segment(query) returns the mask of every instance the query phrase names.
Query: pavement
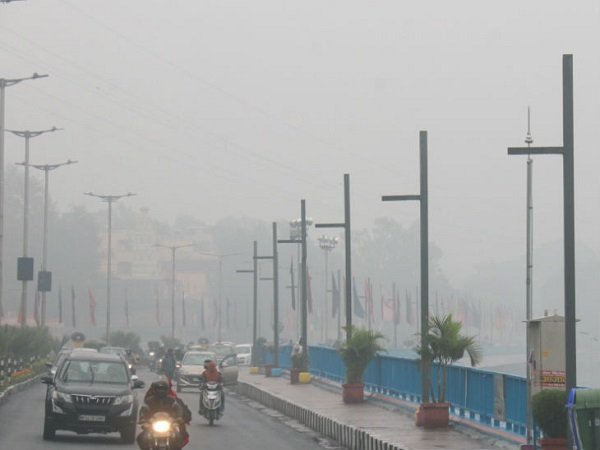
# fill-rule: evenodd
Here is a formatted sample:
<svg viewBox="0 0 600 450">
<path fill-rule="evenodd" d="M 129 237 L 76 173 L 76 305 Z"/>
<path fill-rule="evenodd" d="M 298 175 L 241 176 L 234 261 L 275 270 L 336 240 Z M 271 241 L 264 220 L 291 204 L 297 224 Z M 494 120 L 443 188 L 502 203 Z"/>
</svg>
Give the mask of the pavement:
<svg viewBox="0 0 600 450">
<path fill-rule="evenodd" d="M 310 427 L 336 440 L 344 447 L 354 450 L 435 450 L 439 449 L 458 450 L 519 450 L 521 443 L 519 437 L 500 431 L 493 431 L 458 418 L 453 419 L 449 427 L 442 429 L 424 429 L 415 425 L 415 412 L 417 405 L 399 400 L 366 395 L 367 399 L 361 404 L 348 405 L 343 403 L 340 385 L 325 379 L 314 378 L 311 384 L 291 385 L 288 377 L 266 377 L 262 375 L 250 375 L 247 368 L 240 368 L 239 383 L 237 391 L 299 420 Z"/>
</svg>

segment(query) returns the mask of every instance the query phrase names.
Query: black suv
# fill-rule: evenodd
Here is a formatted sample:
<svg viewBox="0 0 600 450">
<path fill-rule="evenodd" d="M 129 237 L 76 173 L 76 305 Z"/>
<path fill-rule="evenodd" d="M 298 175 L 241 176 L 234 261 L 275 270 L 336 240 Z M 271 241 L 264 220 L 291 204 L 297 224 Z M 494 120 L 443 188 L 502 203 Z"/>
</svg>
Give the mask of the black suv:
<svg viewBox="0 0 600 450">
<path fill-rule="evenodd" d="M 55 375 L 42 376 L 42 382 L 49 385 L 46 395 L 43 439 L 49 440 L 54 438 L 56 430 L 70 430 L 79 434 L 119 432 L 124 443 L 131 443 L 135 441 L 138 406 L 137 396 L 131 389 L 144 387 L 144 383 L 138 379 L 133 380 L 124 359 L 117 355 L 83 352 L 73 352 L 62 360 Z"/>
</svg>

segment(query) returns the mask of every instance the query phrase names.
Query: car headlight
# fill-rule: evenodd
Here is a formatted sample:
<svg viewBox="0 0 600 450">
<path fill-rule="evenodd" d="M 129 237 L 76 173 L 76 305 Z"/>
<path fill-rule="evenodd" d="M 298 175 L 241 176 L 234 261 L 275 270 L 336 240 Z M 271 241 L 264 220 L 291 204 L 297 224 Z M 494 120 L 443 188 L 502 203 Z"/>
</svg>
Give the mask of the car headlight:
<svg viewBox="0 0 600 450">
<path fill-rule="evenodd" d="M 53 400 L 56 401 L 61 401 L 65 403 L 72 403 L 72 399 L 70 394 L 63 393 L 58 391 L 54 390 L 52 396 Z"/>
<path fill-rule="evenodd" d="M 119 405 L 123 404 L 132 403 L 133 401 L 133 395 L 131 394 L 127 394 L 129 395 L 118 396 L 115 398 L 114 405 Z"/>
<path fill-rule="evenodd" d="M 165 433 L 169 431 L 171 425 L 169 421 L 161 420 L 159 420 L 152 423 L 152 428 L 154 432 L 159 433 Z"/>
</svg>

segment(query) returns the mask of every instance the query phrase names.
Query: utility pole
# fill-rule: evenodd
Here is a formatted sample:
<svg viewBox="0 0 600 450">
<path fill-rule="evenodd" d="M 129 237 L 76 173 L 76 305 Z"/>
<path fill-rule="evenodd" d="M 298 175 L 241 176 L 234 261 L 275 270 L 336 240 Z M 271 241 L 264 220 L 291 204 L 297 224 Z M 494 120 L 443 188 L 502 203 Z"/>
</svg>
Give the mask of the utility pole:
<svg viewBox="0 0 600 450">
<path fill-rule="evenodd" d="M 576 356 L 576 317 L 575 260 L 574 175 L 574 126 L 573 103 L 573 56 L 565 53 L 562 57 L 563 105 L 563 144 L 559 147 L 531 147 L 529 142 L 527 147 L 508 147 L 508 155 L 526 155 L 547 154 L 562 155 L 563 159 L 564 245 L 564 300 L 565 322 L 565 336 L 566 390 L 568 394 L 572 388 L 577 387 Z M 573 444 L 569 435 L 569 445 Z"/>
<path fill-rule="evenodd" d="M 382 201 L 412 201 L 416 200 L 420 202 L 420 255 L 421 267 L 420 271 L 421 283 L 420 295 L 421 299 L 420 318 L 420 323 L 421 345 L 426 345 L 426 338 L 428 333 L 429 317 L 429 257 L 428 246 L 429 242 L 428 233 L 428 192 L 427 131 L 420 131 L 419 137 L 420 151 L 420 195 L 394 195 L 382 196 Z M 430 391 L 431 369 L 429 362 L 423 357 L 421 361 L 422 379 L 422 403 L 428 403 L 430 399 Z"/>
<path fill-rule="evenodd" d="M 154 246 L 156 247 L 169 249 L 171 252 L 171 257 L 172 262 L 171 267 L 171 338 L 175 338 L 175 269 L 176 265 L 175 261 L 176 251 L 181 248 L 194 246 L 194 243 L 188 243 L 190 244 L 175 245 L 171 245 L 155 244 Z"/>
<path fill-rule="evenodd" d="M 125 194 L 117 195 L 100 195 L 90 192 L 88 192 L 83 194 L 94 197 L 95 197 L 108 204 L 108 231 L 107 254 L 107 300 L 106 323 L 106 341 L 107 345 L 110 345 L 110 314 L 111 292 L 111 281 L 112 235 L 112 204 L 122 198 L 136 195 L 130 192 Z"/>
<path fill-rule="evenodd" d="M 46 293 L 51 291 L 51 273 L 47 269 L 47 252 L 48 230 L 48 214 L 49 180 L 49 172 L 63 166 L 77 163 L 77 161 L 68 160 L 65 163 L 40 165 L 30 164 L 30 166 L 36 169 L 44 171 L 45 182 L 44 195 L 43 238 L 42 263 L 41 271 L 38 275 L 38 289 L 41 293 L 41 326 L 44 327 L 46 323 Z"/>
<path fill-rule="evenodd" d="M 27 80 L 31 80 L 48 77 L 48 74 L 40 75 L 36 73 L 29 77 L 10 79 L 4 78 L 0 78 L 0 317 L 3 317 L 3 291 L 4 285 L 3 281 L 4 259 L 4 183 L 4 163 L 5 149 L 4 145 L 5 127 L 5 89 Z M 31 266 L 28 271 L 33 274 L 33 261 L 31 261 Z M 26 321 L 25 317 L 21 320 Z M 20 324 L 24 325 L 24 321 Z"/>
<path fill-rule="evenodd" d="M 340 223 L 323 223 L 315 224 L 315 228 L 344 228 L 345 252 L 345 302 L 346 324 L 346 341 L 350 342 L 352 331 L 352 281 L 351 258 L 351 225 L 350 202 L 350 183 L 349 174 L 344 174 L 344 222 Z"/>
<path fill-rule="evenodd" d="M 30 259 L 33 266 L 33 262 L 32 258 L 28 258 L 28 231 L 29 209 L 29 153 L 29 142 L 31 138 L 37 137 L 43 134 L 60 130 L 62 130 L 55 127 L 50 129 L 34 131 L 26 130 L 5 130 L 15 135 L 25 139 L 25 157 L 23 165 L 25 169 L 24 178 L 24 208 L 23 231 L 22 263 L 18 265 L 29 263 L 26 260 Z M 27 312 L 27 282 L 31 280 L 21 276 L 22 285 L 21 298 L 19 313 L 21 320 L 20 326 L 24 326 L 26 322 Z M 42 304 L 42 327 L 44 324 L 44 314 L 45 302 L 43 297 Z M 46 297 L 44 292 L 43 296 Z"/>
<path fill-rule="evenodd" d="M 253 243 L 253 270 L 236 270 L 236 273 L 253 273 L 253 323 L 252 342 L 251 365 L 256 368 L 256 347 L 257 335 L 258 317 L 257 306 L 258 273 L 258 269 L 257 248 L 258 244 L 256 240 Z"/>
</svg>

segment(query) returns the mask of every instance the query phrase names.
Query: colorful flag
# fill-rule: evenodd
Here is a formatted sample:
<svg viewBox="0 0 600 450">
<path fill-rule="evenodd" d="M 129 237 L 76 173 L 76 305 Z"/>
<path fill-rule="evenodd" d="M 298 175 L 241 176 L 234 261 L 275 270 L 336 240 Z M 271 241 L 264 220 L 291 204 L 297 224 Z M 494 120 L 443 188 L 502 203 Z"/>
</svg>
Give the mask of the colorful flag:
<svg viewBox="0 0 600 450">
<path fill-rule="evenodd" d="M 74 288 L 72 285 L 71 292 L 71 302 L 72 322 L 72 327 L 75 328 L 77 327 L 76 315 L 75 300 L 75 293 Z"/>
<path fill-rule="evenodd" d="M 129 316 L 128 294 L 127 288 L 125 288 L 124 295 L 124 311 L 126 323 L 126 327 L 128 328 L 130 327 Z"/>
<path fill-rule="evenodd" d="M 367 278 L 366 282 L 365 280 L 364 292 L 366 312 L 370 322 L 374 319 L 373 297 L 372 288 L 372 283 L 370 278 Z"/>
<path fill-rule="evenodd" d="M 353 305 L 354 313 L 357 317 L 361 318 L 365 318 L 365 311 L 360 301 L 356 286 L 356 281 L 353 277 Z"/>
<path fill-rule="evenodd" d="M 396 325 L 400 324 L 401 316 L 401 307 L 399 290 L 396 289 L 396 285 L 394 283 L 393 287 L 394 307 L 394 324 Z"/>
<path fill-rule="evenodd" d="M 63 322 L 63 306 L 62 289 L 62 285 L 59 285 L 58 302 L 59 323 L 60 324 L 64 323 Z"/>
<path fill-rule="evenodd" d="M 412 301 L 411 296 L 408 290 L 407 289 L 405 294 L 406 306 L 406 320 L 409 325 L 413 325 L 414 324 L 414 320 L 412 306 Z"/>
<path fill-rule="evenodd" d="M 36 289 L 34 299 L 34 307 L 33 318 L 37 326 L 39 327 L 40 325 L 39 309 L 40 305 L 40 295 L 39 290 Z"/>
<path fill-rule="evenodd" d="M 89 302 L 90 323 L 92 326 L 96 326 L 96 315 L 95 317 L 96 309 L 96 301 L 94 295 L 92 294 L 91 289 L 88 288 Z"/>
<path fill-rule="evenodd" d="M 291 279 L 291 293 L 292 309 L 294 310 L 296 309 L 296 305 L 295 294 L 296 289 L 294 281 L 294 275 L 293 256 L 291 259 L 290 271 Z"/>
<path fill-rule="evenodd" d="M 333 273 L 331 274 L 332 280 L 332 317 L 337 317 L 335 316 L 339 313 L 340 307 L 341 298 L 340 293 L 340 287 L 338 286 L 337 285 L 335 277 Z"/>
</svg>

